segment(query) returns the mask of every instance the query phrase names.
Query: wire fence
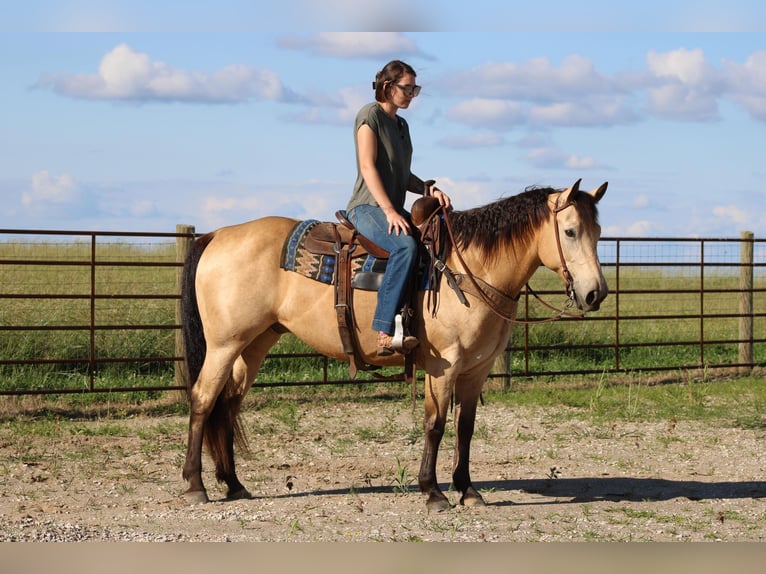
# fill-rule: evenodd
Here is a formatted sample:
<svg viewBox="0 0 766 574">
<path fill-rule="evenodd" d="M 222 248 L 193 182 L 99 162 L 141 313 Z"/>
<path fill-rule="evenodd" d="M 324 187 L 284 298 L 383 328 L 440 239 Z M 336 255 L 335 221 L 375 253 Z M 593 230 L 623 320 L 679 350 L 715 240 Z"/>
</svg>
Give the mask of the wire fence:
<svg viewBox="0 0 766 574">
<path fill-rule="evenodd" d="M 180 390 L 186 386 L 180 330 L 180 274 L 185 254 L 195 235 L 193 227 L 178 226 L 175 233 L 151 233 L 33 230 L 0 230 L 0 395 Z M 515 326 L 505 353 L 501 356 L 491 377 L 508 383 L 515 378 L 576 376 L 723 368 L 742 373 L 766 365 L 766 242 L 744 232 L 740 238 L 601 238 L 598 254 L 611 292 L 599 311 L 583 319 L 566 318 L 554 323 Z M 346 366 L 289 340 L 268 356 L 256 386 L 349 384 Z M 530 284 L 541 297 L 554 303 L 564 298 L 559 278 L 543 269 L 534 276 Z M 524 291 L 519 308 L 519 318 L 540 319 L 551 312 Z M 400 380 L 394 372 L 388 379 Z"/>
</svg>

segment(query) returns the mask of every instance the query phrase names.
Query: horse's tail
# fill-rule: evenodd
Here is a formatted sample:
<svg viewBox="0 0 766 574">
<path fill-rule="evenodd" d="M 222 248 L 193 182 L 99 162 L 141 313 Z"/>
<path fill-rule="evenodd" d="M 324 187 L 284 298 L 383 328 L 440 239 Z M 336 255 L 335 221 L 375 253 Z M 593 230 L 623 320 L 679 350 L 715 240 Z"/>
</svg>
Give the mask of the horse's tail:
<svg viewBox="0 0 766 574">
<path fill-rule="evenodd" d="M 203 327 L 197 303 L 195 283 L 198 265 L 202 254 L 214 235 L 209 233 L 197 239 L 193 244 L 184 264 L 183 270 L 181 299 L 182 303 L 182 331 L 185 348 L 185 360 L 188 374 L 187 385 L 187 394 L 189 394 L 199 375 L 206 355 L 206 343 L 203 332 Z"/>
<path fill-rule="evenodd" d="M 184 264 L 182 278 L 182 330 L 185 347 L 185 360 L 188 374 L 187 385 L 187 395 L 191 400 L 191 392 L 199 376 L 205 359 L 207 347 L 197 301 L 196 290 L 196 275 L 199 262 L 204 251 L 213 238 L 215 233 L 209 233 L 195 240 Z M 247 450 L 247 441 L 238 414 L 239 402 L 230 400 L 236 393 L 231 379 L 217 399 L 211 413 L 205 422 L 203 434 L 205 443 L 220 473 L 224 475 L 235 472 L 231 466 L 233 461 L 228 450 L 230 438 L 242 450 Z"/>
</svg>

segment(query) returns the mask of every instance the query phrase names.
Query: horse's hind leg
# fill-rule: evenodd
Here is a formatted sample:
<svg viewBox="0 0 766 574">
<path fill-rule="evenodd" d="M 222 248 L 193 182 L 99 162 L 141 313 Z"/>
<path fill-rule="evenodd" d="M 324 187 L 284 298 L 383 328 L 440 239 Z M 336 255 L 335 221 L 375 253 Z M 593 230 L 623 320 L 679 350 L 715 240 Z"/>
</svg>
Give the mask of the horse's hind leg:
<svg viewBox="0 0 766 574">
<path fill-rule="evenodd" d="M 217 481 L 227 484 L 227 499 L 251 498 L 250 494 L 237 477 L 234 456 L 235 443 L 241 450 L 247 450 L 247 442 L 243 431 L 240 427 L 239 415 L 244 397 L 255 379 L 265 357 L 280 335 L 271 330 L 267 330 L 253 341 L 237 360 L 233 366 L 232 383 L 229 388 L 219 400 L 224 400 L 228 403 L 221 411 L 226 414 L 220 424 L 214 425 L 218 436 L 217 440 L 222 447 L 210 451 L 215 464 Z"/>
<path fill-rule="evenodd" d="M 240 427 L 239 415 L 243 398 L 246 391 L 242 391 L 242 383 L 237 373 L 243 369 L 240 367 L 241 359 L 237 359 L 233 369 L 232 380 L 225 388 L 216 405 L 206 427 L 206 441 L 208 445 L 208 449 L 214 463 L 218 482 L 224 482 L 227 486 L 227 499 L 243 499 L 250 498 L 250 494 L 238 478 L 236 474 L 234 456 L 234 449 L 235 443 L 244 451 L 247 447 L 245 438 Z"/>
<path fill-rule="evenodd" d="M 190 502 L 195 503 L 208 501 L 206 490 L 201 476 L 202 466 L 201 460 L 203 440 L 210 437 L 205 436 L 211 425 L 211 417 L 215 409 L 220 409 L 222 405 L 219 398 L 223 390 L 230 381 L 232 374 L 232 366 L 238 353 L 232 350 L 222 349 L 208 350 L 205 360 L 197 380 L 192 387 L 190 394 L 190 417 L 186 459 L 183 470 L 183 477 L 190 483 L 184 497 Z"/>
</svg>

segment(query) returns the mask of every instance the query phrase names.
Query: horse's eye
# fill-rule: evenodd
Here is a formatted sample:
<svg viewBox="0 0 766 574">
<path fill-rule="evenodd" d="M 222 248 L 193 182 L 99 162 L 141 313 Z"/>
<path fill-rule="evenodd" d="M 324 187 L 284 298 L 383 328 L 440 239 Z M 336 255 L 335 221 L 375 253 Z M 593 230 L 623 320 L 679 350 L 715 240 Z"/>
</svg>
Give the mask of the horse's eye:
<svg viewBox="0 0 766 574">
<path fill-rule="evenodd" d="M 565 235 L 570 238 L 574 238 L 576 234 L 574 230 L 572 229 L 566 229 L 565 231 Z"/>
</svg>

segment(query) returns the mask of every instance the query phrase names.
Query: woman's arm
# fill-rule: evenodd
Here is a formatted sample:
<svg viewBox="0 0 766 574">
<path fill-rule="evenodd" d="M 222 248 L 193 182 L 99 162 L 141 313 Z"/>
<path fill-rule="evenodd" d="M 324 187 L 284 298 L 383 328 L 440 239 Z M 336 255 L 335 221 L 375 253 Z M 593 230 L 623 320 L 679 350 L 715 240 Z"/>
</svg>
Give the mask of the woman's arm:
<svg viewBox="0 0 766 574">
<path fill-rule="evenodd" d="M 406 218 L 396 211 L 386 191 L 376 167 L 377 149 L 377 138 L 372 129 L 368 125 L 364 124 L 358 128 L 357 137 L 358 157 L 360 171 L 370 192 L 386 216 L 389 227 L 389 234 L 394 232 L 398 235 L 402 232 L 410 234 L 410 227 Z"/>
<path fill-rule="evenodd" d="M 429 180 L 425 182 L 411 172 L 408 184 L 408 191 L 424 195 L 432 195 L 439 200 L 440 205 L 450 208 L 451 202 L 449 197 L 435 185 L 435 181 Z M 430 188 L 426 188 L 426 184 L 430 184 Z"/>
</svg>

